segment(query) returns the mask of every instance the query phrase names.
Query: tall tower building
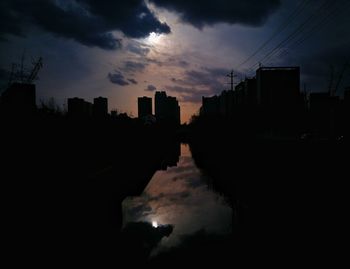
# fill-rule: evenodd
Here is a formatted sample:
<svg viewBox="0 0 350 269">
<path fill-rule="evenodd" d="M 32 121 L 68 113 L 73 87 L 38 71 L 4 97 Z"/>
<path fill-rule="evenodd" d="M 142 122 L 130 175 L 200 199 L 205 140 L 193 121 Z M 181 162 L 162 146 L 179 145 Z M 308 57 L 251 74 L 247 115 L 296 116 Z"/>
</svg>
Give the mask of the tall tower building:
<svg viewBox="0 0 350 269">
<path fill-rule="evenodd" d="M 144 118 L 144 117 L 152 115 L 152 98 L 144 96 L 145 97 L 139 97 L 138 100 L 138 118 Z"/>
<path fill-rule="evenodd" d="M 162 91 L 157 91 L 155 94 L 155 115 L 158 122 L 162 122 L 176 124 L 180 124 L 180 107 L 176 98 L 177 97 L 167 96 L 166 92 Z"/>
<path fill-rule="evenodd" d="M 99 98 L 94 98 L 93 109 L 93 115 L 96 117 L 106 117 L 108 114 L 108 99 L 103 97 L 97 97 Z"/>
</svg>

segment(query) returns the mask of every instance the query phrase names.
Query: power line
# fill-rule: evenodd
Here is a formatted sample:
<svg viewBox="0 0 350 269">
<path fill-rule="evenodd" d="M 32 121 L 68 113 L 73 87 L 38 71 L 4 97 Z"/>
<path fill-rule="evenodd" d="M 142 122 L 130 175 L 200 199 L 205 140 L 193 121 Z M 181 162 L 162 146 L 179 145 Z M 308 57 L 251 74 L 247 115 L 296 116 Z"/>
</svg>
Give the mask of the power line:
<svg viewBox="0 0 350 269">
<path fill-rule="evenodd" d="M 262 58 L 261 58 L 259 62 L 263 62 L 269 60 L 272 56 L 273 58 L 274 54 L 284 47 L 289 43 L 297 36 L 301 33 L 303 33 L 306 28 L 308 23 L 314 19 L 317 16 L 320 11 L 321 13 L 323 9 L 327 8 L 333 4 L 335 3 L 331 0 L 326 0 L 319 8 L 316 13 L 315 13 L 310 16 L 305 20 L 288 36 L 283 40 L 273 49 Z M 256 66 L 257 64 L 253 65 Z"/>
<path fill-rule="evenodd" d="M 296 41 L 287 49 L 286 49 L 281 53 L 277 55 L 273 55 L 272 57 L 275 56 L 282 57 L 287 54 L 288 54 L 291 49 L 299 46 L 305 42 L 308 39 L 315 33 L 323 27 L 329 23 L 337 17 L 333 16 L 338 12 L 338 16 L 348 12 L 346 8 L 350 6 L 350 2 L 346 2 L 342 3 L 346 6 L 339 6 L 332 10 L 329 14 L 322 18 L 322 20 L 315 24 L 308 32 L 303 35 Z M 270 56 L 267 60 L 271 58 Z"/>
<path fill-rule="evenodd" d="M 333 4 L 335 3 L 331 0 L 327 0 L 318 8 L 317 12 L 314 13 L 305 20 L 289 35 L 276 46 L 268 53 L 262 58 L 258 61 L 263 63 L 266 59 L 270 59 L 274 53 L 284 46 L 286 45 L 298 35 L 304 31 L 308 23 L 314 19 L 318 14 L 320 12 L 326 8 L 329 8 Z M 249 68 L 254 68 L 257 64 L 257 63 L 252 66 Z"/>
<path fill-rule="evenodd" d="M 313 26 L 309 31 L 304 34 L 301 35 L 299 39 L 295 41 L 292 45 L 282 51 L 281 52 L 281 48 L 275 53 L 267 58 L 266 61 L 267 61 L 273 57 L 282 57 L 289 53 L 290 50 L 300 45 L 305 42 L 305 40 L 309 39 L 316 31 L 320 29 L 333 19 L 335 18 L 334 16 L 339 10 L 339 8 L 335 8 L 327 15 L 320 21 Z"/>
<path fill-rule="evenodd" d="M 245 60 L 238 65 L 237 65 L 235 69 L 236 69 L 242 66 L 248 62 L 254 57 L 263 49 L 277 36 L 289 26 L 292 22 L 295 16 L 296 18 L 310 2 L 310 0 L 305 0 L 301 2 L 300 2 L 296 9 L 292 12 L 277 30 L 273 32 L 273 33 L 258 49 Z"/>
<path fill-rule="evenodd" d="M 348 12 L 346 9 L 350 4 L 349 2 L 344 2 L 345 6 L 338 7 L 332 11 L 329 15 L 325 17 L 317 24 L 308 31 L 305 36 L 300 38 L 294 43 L 293 43 L 291 47 L 295 47 L 300 45 L 302 44 L 308 39 L 316 32 L 329 23 L 334 19 L 337 17 L 333 16 L 340 11 L 341 13 L 344 12 Z"/>
</svg>

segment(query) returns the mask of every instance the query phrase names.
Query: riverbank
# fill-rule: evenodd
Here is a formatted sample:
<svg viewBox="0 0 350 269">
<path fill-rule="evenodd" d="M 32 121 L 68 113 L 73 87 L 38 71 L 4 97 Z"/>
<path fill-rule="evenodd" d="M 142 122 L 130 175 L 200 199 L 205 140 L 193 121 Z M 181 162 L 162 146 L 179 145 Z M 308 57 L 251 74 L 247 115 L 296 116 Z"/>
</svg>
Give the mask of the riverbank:
<svg viewBox="0 0 350 269">
<path fill-rule="evenodd" d="M 1 169 L 4 229 L 3 241 L 7 245 L 8 255 L 20 255 L 24 260 L 14 259 L 20 263 L 26 260 L 26 264 L 34 263 L 51 264 L 64 264 L 68 262 L 79 264 L 98 264 L 112 262 L 118 257 L 119 235 L 121 224 L 121 202 L 127 195 L 136 195 L 140 193 L 167 156 L 168 144 L 172 143 L 172 131 L 165 128 L 150 128 L 130 122 L 76 122 L 59 119 L 47 121 L 30 119 L 30 121 L 2 124 L 1 143 L 2 164 Z"/>
<path fill-rule="evenodd" d="M 349 144 L 345 141 L 318 141 L 255 139 L 238 136 L 231 132 L 212 132 L 195 133 L 190 143 L 193 157 L 198 167 L 213 178 L 213 188 L 229 197 L 237 218 L 236 226 L 233 230 L 239 256 L 244 259 L 251 260 L 258 260 L 262 263 L 300 264 L 301 262 L 309 264 L 332 262 L 345 259 L 342 246 L 348 238 L 347 228 L 349 224 L 345 213 L 350 203 L 348 195 L 347 179 L 349 175 L 348 160 Z"/>
</svg>

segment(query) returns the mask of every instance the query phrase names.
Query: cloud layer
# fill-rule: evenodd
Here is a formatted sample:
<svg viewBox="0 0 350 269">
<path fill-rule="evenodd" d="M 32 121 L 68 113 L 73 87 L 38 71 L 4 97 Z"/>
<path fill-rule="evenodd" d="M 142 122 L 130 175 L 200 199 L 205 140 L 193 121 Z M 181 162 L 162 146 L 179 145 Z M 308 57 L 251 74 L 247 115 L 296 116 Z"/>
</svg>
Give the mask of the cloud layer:
<svg viewBox="0 0 350 269">
<path fill-rule="evenodd" d="M 238 23 L 255 26 L 258 26 L 264 23 L 268 16 L 280 6 L 280 0 L 247 0 L 243 1 L 239 0 L 204 0 L 200 1 L 192 0 L 149 0 L 153 3 L 158 6 L 178 13 L 183 21 L 192 25 L 198 28 L 201 28 L 206 25 L 212 25 L 218 23 L 228 23 L 233 24 Z"/>
<path fill-rule="evenodd" d="M 169 25 L 160 21 L 148 7 L 144 0 L 74 0 L 70 1 L 60 0 L 2 0 L 0 4 L 0 41 L 6 40 L 8 35 L 25 36 L 28 26 L 33 25 L 61 37 L 74 40 L 87 46 L 98 47 L 108 50 L 116 49 L 121 47 L 121 39 L 116 37 L 113 32 L 120 31 L 127 37 L 134 38 L 146 38 L 150 33 L 167 34 L 171 32 Z M 192 0 L 149 0 L 156 6 L 177 12 L 182 20 L 198 28 L 208 25 L 224 22 L 232 24 L 239 23 L 257 26 L 262 24 L 270 14 L 280 6 L 280 0 L 254 0 L 244 1 L 220 0 L 216 1 L 206 0 L 200 2 Z M 135 51 L 135 53 L 148 53 L 147 49 Z"/>
<path fill-rule="evenodd" d="M 181 102 L 200 103 L 203 96 L 209 96 L 220 93 L 222 90 L 226 89 L 227 80 L 226 76 L 229 72 L 229 70 L 224 68 L 213 68 L 201 67 L 203 68 L 195 69 L 185 70 L 184 74 L 179 78 L 171 78 L 171 85 L 166 85 L 165 89 L 178 94 Z"/>
<path fill-rule="evenodd" d="M 125 86 L 130 84 L 126 79 L 122 73 L 117 70 L 116 70 L 112 73 L 108 73 L 107 77 L 111 83 L 116 84 L 121 86 Z"/>
<path fill-rule="evenodd" d="M 147 7 L 143 0 L 135 0 L 131 1 L 125 0 L 116 1 L 110 0 L 80 0 L 70 1 L 38 0 L 3 0 L 0 6 L 0 40 L 6 40 L 7 34 L 18 35 L 24 35 L 25 29 L 28 25 L 34 25 L 46 31 L 61 37 L 74 40 L 87 46 L 94 46 L 109 50 L 118 49 L 121 45 L 121 39 L 116 37 L 112 32 L 117 31 L 122 32 L 125 36 L 133 38 L 140 38 L 147 37 L 151 32 L 169 34 L 171 28 L 165 23 L 160 22 L 156 16 Z"/>
</svg>

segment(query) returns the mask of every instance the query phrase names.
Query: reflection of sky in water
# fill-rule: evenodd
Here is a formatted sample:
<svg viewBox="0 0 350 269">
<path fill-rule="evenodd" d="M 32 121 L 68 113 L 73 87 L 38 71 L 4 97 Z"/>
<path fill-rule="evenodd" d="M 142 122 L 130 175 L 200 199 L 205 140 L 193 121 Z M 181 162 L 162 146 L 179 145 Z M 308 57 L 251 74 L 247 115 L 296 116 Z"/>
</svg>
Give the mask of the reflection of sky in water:
<svg viewBox="0 0 350 269">
<path fill-rule="evenodd" d="M 123 217 L 124 225 L 130 222 L 146 221 L 151 223 L 157 222 L 158 225 L 166 224 L 170 224 L 174 225 L 174 232 L 167 238 L 163 238 L 160 245 L 169 247 L 178 244 L 182 235 L 190 235 L 200 230 L 205 229 L 208 233 L 221 234 L 227 234 L 231 232 L 232 216 L 232 209 L 225 202 L 223 197 L 209 189 L 204 178 L 200 171 L 195 165 L 188 147 L 188 145 L 181 145 L 181 156 L 177 166 L 169 168 L 165 171 L 157 171 L 140 197 L 129 197 L 123 201 Z"/>
</svg>

